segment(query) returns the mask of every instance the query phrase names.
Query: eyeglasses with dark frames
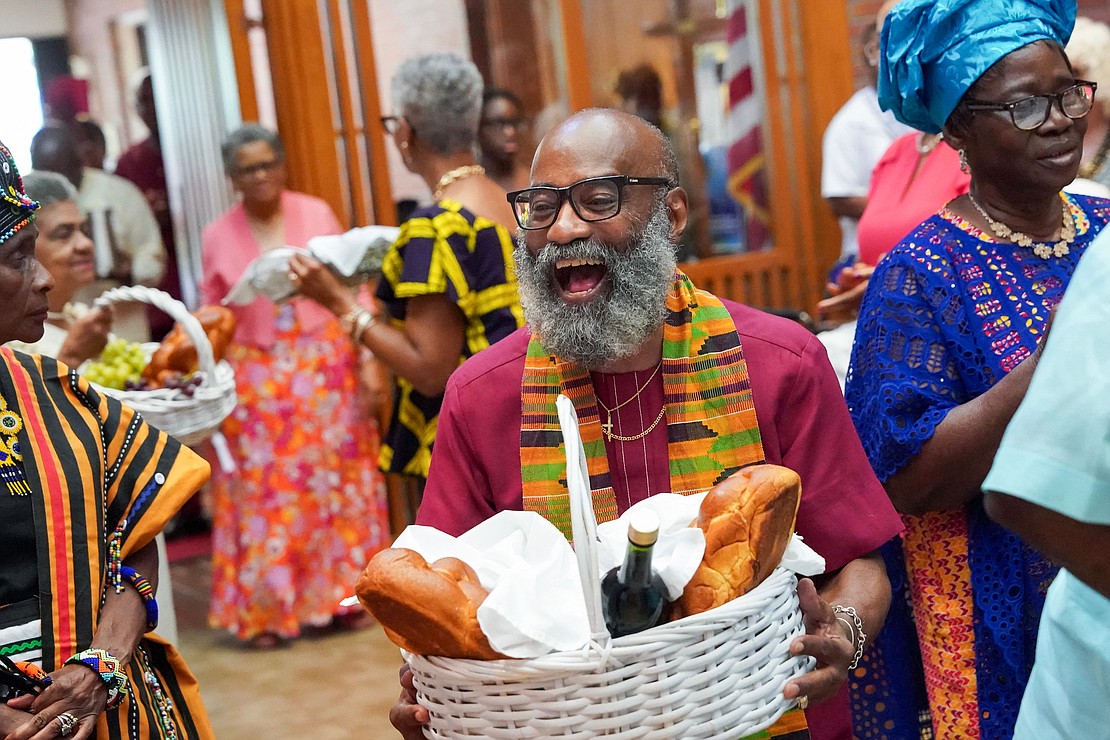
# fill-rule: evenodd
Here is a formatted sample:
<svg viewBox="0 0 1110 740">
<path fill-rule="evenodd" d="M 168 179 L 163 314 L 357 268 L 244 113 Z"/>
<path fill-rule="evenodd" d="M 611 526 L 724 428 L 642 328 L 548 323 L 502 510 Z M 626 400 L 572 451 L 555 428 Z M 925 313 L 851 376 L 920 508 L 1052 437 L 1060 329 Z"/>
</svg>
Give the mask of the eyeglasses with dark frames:
<svg viewBox="0 0 1110 740">
<path fill-rule="evenodd" d="M 1054 103 L 1058 105 L 1063 114 L 1070 119 L 1075 120 L 1085 117 L 1090 111 L 1093 105 L 1097 83 L 1083 80 L 1076 80 L 1074 85 L 1058 93 L 1047 95 L 1036 95 L 1005 103 L 994 103 L 985 101 L 969 100 L 964 104 L 968 111 L 1008 111 L 1014 127 L 1024 131 L 1036 130 L 1047 121 Z"/>
<path fill-rule="evenodd" d="M 395 115 L 384 115 L 380 117 L 381 123 L 386 132 L 391 135 L 396 131 L 399 126 L 401 120 L 401 116 Z"/>
<path fill-rule="evenodd" d="M 509 192 L 506 197 L 512 206 L 519 226 L 526 230 L 536 230 L 548 228 L 556 219 L 565 201 L 569 199 L 574 212 L 585 222 L 596 222 L 614 218 L 622 209 L 624 187 L 637 185 L 677 187 L 670 179 L 661 177 L 633 177 L 622 175 L 613 175 L 585 179 L 564 187 L 540 186 Z"/>
</svg>

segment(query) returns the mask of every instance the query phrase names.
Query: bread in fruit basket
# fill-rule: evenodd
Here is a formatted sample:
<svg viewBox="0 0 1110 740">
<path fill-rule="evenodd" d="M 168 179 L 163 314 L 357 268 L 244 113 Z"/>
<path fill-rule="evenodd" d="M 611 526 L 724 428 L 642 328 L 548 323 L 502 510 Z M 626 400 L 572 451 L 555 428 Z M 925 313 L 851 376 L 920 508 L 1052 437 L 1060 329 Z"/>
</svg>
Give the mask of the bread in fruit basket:
<svg viewBox="0 0 1110 740">
<path fill-rule="evenodd" d="M 702 503 L 696 523 L 705 533 L 706 547 L 702 562 L 674 606 L 675 618 L 703 612 L 721 605 L 750 591 L 767 578 L 779 563 L 791 537 L 801 496 L 801 480 L 795 471 L 776 465 L 757 465 L 741 469 L 709 491 Z"/>
<path fill-rule="evenodd" d="M 403 548 L 390 548 L 380 552 L 371 559 L 356 584 L 356 594 L 363 605 L 382 626 L 387 636 L 396 644 L 410 653 L 458 658 L 494 659 L 507 657 L 492 649 L 478 622 L 477 609 L 488 594 L 473 569 L 458 558 L 442 558 L 430 564 L 417 552 Z"/>
<path fill-rule="evenodd" d="M 152 355 L 150 361 L 142 373 L 142 378 L 153 383 L 160 385 L 170 376 L 176 373 L 187 375 L 197 371 L 199 364 L 196 347 L 191 339 L 180 324 L 176 324 Z M 221 306 L 208 305 L 200 308 L 193 315 L 200 323 L 212 347 L 214 360 L 218 362 L 222 359 L 235 332 L 236 322 L 233 312 L 229 309 Z"/>
</svg>

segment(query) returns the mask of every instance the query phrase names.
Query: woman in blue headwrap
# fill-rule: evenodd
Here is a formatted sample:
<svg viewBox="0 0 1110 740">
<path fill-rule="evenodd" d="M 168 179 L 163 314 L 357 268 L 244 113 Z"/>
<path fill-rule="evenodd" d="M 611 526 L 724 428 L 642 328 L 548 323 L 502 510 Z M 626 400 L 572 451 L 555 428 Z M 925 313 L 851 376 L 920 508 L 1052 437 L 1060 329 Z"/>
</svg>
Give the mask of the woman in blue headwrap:
<svg viewBox="0 0 1110 740">
<path fill-rule="evenodd" d="M 857 738 L 1010 738 L 1030 670 L 1043 598 L 1057 568 L 985 516 L 980 489 L 1006 425 L 1027 389 L 1051 315 L 1085 249 L 1110 218 L 1110 202 L 1061 192 L 1075 177 L 1095 85 L 1076 79 L 1063 50 L 1075 19 L 1075 0 L 906 0 L 895 7 L 883 27 L 879 102 L 916 130 L 942 132 L 971 173 L 970 193 L 955 199 L 913 231 L 878 264 L 862 305 L 845 396 L 873 467 L 906 521 L 906 533 L 885 551 L 894 594 L 887 626 L 852 680 Z"/>
</svg>

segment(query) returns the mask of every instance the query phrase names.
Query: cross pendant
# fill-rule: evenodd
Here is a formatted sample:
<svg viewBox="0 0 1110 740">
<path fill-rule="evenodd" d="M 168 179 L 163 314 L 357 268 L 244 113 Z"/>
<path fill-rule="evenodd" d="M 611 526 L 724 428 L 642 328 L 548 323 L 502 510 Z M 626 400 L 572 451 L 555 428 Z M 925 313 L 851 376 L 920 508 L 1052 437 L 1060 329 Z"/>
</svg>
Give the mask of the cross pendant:
<svg viewBox="0 0 1110 740">
<path fill-rule="evenodd" d="M 603 433 L 606 438 L 611 440 L 612 436 L 613 426 L 611 417 L 607 421 L 601 424 L 601 428 Z"/>
</svg>

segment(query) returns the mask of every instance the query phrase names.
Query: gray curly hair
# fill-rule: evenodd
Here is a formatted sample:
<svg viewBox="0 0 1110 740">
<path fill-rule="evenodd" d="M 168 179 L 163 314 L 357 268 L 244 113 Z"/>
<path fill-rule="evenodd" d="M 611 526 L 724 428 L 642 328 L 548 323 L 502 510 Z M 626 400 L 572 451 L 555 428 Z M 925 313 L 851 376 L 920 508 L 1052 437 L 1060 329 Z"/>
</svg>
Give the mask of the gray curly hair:
<svg viewBox="0 0 1110 740">
<path fill-rule="evenodd" d="M 229 175 L 233 173 L 235 166 L 235 158 L 240 148 L 246 145 L 258 142 L 265 142 L 270 146 L 278 160 L 284 161 L 285 157 L 284 145 L 279 135 L 270 129 L 257 123 L 247 122 L 228 134 L 221 146 L 221 154 L 225 171 Z"/>
<path fill-rule="evenodd" d="M 79 194 L 67 178 L 57 173 L 43 170 L 34 170 L 23 176 L 23 183 L 25 191 L 28 197 L 36 201 L 44 208 L 57 202 L 68 201 L 76 202 Z"/>
<path fill-rule="evenodd" d="M 440 155 L 449 155 L 471 149 L 476 141 L 482 105 L 483 80 L 476 66 L 470 61 L 454 53 L 435 53 L 407 59 L 399 66 L 391 81 L 392 98 L 397 113 L 405 118 L 422 141 Z"/>
</svg>

